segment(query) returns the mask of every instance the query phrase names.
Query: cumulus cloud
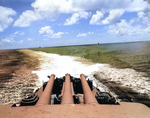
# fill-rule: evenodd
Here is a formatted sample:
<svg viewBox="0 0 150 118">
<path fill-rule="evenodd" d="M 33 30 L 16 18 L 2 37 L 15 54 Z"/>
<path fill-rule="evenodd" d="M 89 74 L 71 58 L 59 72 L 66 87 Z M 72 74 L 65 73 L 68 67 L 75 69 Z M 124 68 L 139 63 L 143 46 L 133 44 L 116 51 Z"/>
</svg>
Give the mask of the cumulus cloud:
<svg viewBox="0 0 150 118">
<path fill-rule="evenodd" d="M 0 23 L 0 32 L 1 32 L 5 31 L 3 30 L 7 28 L 13 23 L 14 19 L 11 17 L 10 16 L 16 15 L 16 13 L 13 9 L 5 7 L 0 6 L 0 11 L 3 11 L 1 12 Z"/>
<path fill-rule="evenodd" d="M 72 11 L 71 4 L 70 6 L 71 2 L 70 0 L 69 1 L 63 0 L 37 0 L 30 5 L 32 6 L 34 10 L 33 11 L 29 10 L 26 11 L 21 14 L 19 18 L 15 21 L 14 26 L 25 27 L 30 26 L 30 24 L 34 21 L 41 19 L 45 19 L 45 18 L 50 20 L 54 20 L 56 16 L 60 13 L 70 13 Z"/>
<path fill-rule="evenodd" d="M 28 11 L 23 12 L 21 16 L 20 14 L 19 20 L 18 18 L 14 23 L 14 26 L 25 27 L 30 26 L 31 22 L 41 19 L 41 16 L 39 14 L 35 14 L 37 13 L 30 10 L 26 10 Z"/>
<path fill-rule="evenodd" d="M 89 32 L 87 33 L 80 33 L 76 36 L 79 37 L 86 37 L 88 35 L 92 35 L 93 33 L 94 32 Z"/>
<path fill-rule="evenodd" d="M 81 11 L 77 8 L 75 7 L 73 7 L 73 1 L 71 0 L 36 0 L 36 1 L 31 4 L 31 5 L 35 10 L 36 11 L 39 13 L 43 14 L 44 16 L 45 17 L 50 18 L 58 13 L 72 13 L 77 11 Z"/>
<path fill-rule="evenodd" d="M 76 13 L 73 13 L 71 17 L 67 19 L 66 20 L 64 24 L 65 25 L 69 25 L 76 24 L 79 20 L 83 18 L 86 19 L 89 17 L 90 17 L 91 13 L 89 12 L 80 12 Z"/>
<path fill-rule="evenodd" d="M 80 33 L 76 36 L 79 37 L 83 37 L 87 36 L 87 33 Z"/>
<path fill-rule="evenodd" d="M 39 12 L 44 13 L 48 13 L 46 14 L 45 14 L 47 18 L 48 17 L 50 16 L 47 16 L 49 12 L 50 13 L 71 13 L 84 11 L 91 10 L 95 10 L 106 9 L 108 10 L 116 8 L 117 9 L 124 8 L 128 6 L 132 1 L 133 0 L 125 0 L 119 1 L 121 0 L 115 0 L 115 3 L 114 1 L 102 0 L 104 1 L 100 0 L 35 0 L 37 1 L 33 2 L 31 6 L 36 10 Z"/>
<path fill-rule="evenodd" d="M 139 25 L 133 26 L 129 23 L 128 23 L 124 20 L 120 21 L 122 22 L 112 25 L 111 24 L 108 28 L 108 32 L 111 34 L 124 35 L 141 35 L 150 34 L 149 28 L 150 30 L 150 25 L 145 28 L 144 28 Z"/>
<path fill-rule="evenodd" d="M 97 10 L 96 12 L 97 13 L 93 15 L 90 21 L 90 24 L 101 24 L 101 20 L 104 16 L 102 12 Z"/>
<path fill-rule="evenodd" d="M 115 23 L 120 21 L 120 17 L 123 15 L 124 11 L 123 9 L 114 9 L 109 11 L 109 15 L 103 19 L 101 18 L 103 18 L 106 13 L 107 15 L 107 11 L 105 14 L 100 11 L 96 11 L 96 14 L 93 15 L 90 21 L 90 24 L 95 24 L 99 25 L 106 24 Z"/>
<path fill-rule="evenodd" d="M 126 8 L 125 7 L 126 11 L 132 12 L 136 12 L 143 11 L 149 9 L 150 9 L 150 5 L 148 3 L 150 2 L 147 0 L 134 0 L 131 2 L 130 3 Z"/>
<path fill-rule="evenodd" d="M 52 38 L 61 38 L 61 35 L 65 34 L 62 32 L 54 33 L 54 32 L 51 28 L 50 26 L 44 26 L 46 27 L 42 27 L 39 31 L 39 34 Z"/>
<path fill-rule="evenodd" d="M 14 25 L 15 26 L 25 27 L 30 25 L 32 22 L 37 20 L 47 18 L 45 19 L 53 20 L 61 13 L 68 14 L 72 13 L 73 14 L 72 17 L 66 20 L 65 25 L 70 24 L 76 23 L 81 17 L 77 16 L 80 15 L 85 15 L 87 16 L 82 16 L 82 18 L 89 16 L 89 13 L 85 11 L 96 10 L 102 11 L 100 10 L 107 11 L 107 12 L 113 9 L 124 9 L 133 1 L 131 0 L 116 0 L 111 2 L 107 0 L 86 0 L 74 0 L 76 1 L 70 0 L 36 0 L 30 5 L 32 6 L 34 10 L 32 10 L 34 11 L 28 10 L 24 12 L 20 15 L 19 19 L 17 19 Z M 82 14 L 81 14 L 77 12 L 82 12 Z"/>
<path fill-rule="evenodd" d="M 55 38 L 61 38 L 61 35 L 65 34 L 63 32 L 59 32 L 54 34 L 50 37 Z"/>
<path fill-rule="evenodd" d="M 137 13 L 137 17 L 134 18 L 130 20 L 130 24 L 139 24 L 144 26 L 145 25 L 146 26 L 150 24 L 150 11 L 148 12 L 139 12 Z"/>
<path fill-rule="evenodd" d="M 115 3 L 114 1 L 104 0 L 36 0 L 30 5 L 32 6 L 34 10 L 33 11 L 29 10 L 26 11 L 21 14 L 19 18 L 15 21 L 14 26 L 18 26 L 23 27 L 30 26 L 30 24 L 34 21 L 41 19 L 47 19 L 52 20 L 56 19 L 58 15 L 62 13 L 65 14 L 71 13 L 72 15 L 71 17 L 66 20 L 65 25 L 69 25 L 77 23 L 81 18 L 83 18 L 89 17 L 89 12 L 85 12 L 88 11 L 93 10 L 97 10 L 96 14 L 93 15 L 91 20 L 90 23 L 91 24 L 108 24 L 112 22 L 113 21 L 117 21 L 120 16 L 121 15 L 125 12 L 124 11 L 120 9 L 124 9 L 126 11 L 134 12 L 138 12 L 146 10 L 149 10 L 150 8 L 149 0 L 115 0 Z M 109 16 L 105 17 L 100 23 L 100 21 L 104 14 L 100 11 L 103 11 L 109 13 Z M 87 16 L 82 16 L 82 15 L 86 15 Z"/>
<path fill-rule="evenodd" d="M 44 26 L 46 27 L 42 27 L 39 31 L 39 35 L 40 34 L 47 36 L 47 35 L 50 36 L 48 35 L 53 35 L 54 31 L 53 33 L 53 29 L 52 31 L 50 26 Z"/>
<path fill-rule="evenodd" d="M 23 40 L 16 41 L 21 38 L 17 38 L 19 37 L 25 34 L 26 33 L 19 31 L 17 31 L 15 32 L 12 34 L 11 34 L 5 38 L 0 41 L 1 44 L 5 44 L 12 43 L 16 44 L 17 43 L 22 44 L 23 42 Z"/>
<path fill-rule="evenodd" d="M 141 22 L 142 20 L 142 23 L 146 24 L 150 24 L 150 11 L 146 13 L 142 12 L 138 12 L 137 14 L 138 16 L 137 20 Z"/>
<path fill-rule="evenodd" d="M 102 9 L 107 11 L 108 9 L 108 11 L 112 9 L 116 9 L 125 8 L 133 1 L 131 0 L 120 0 L 122 1 L 118 0 L 113 1 L 105 0 L 81 0 L 83 1 L 79 0 L 76 0 L 72 2 L 72 6 L 79 9 L 86 10 L 102 10 Z"/>
<path fill-rule="evenodd" d="M 109 16 L 102 21 L 102 24 L 106 24 L 119 22 L 120 20 L 120 18 L 124 12 L 124 10 L 122 9 L 114 9 L 109 11 Z"/>
<path fill-rule="evenodd" d="M 134 28 L 125 21 L 127 20 L 122 20 L 121 22 L 114 25 L 111 25 L 107 28 L 109 29 L 108 32 L 112 34 L 126 35 L 130 35 L 133 31 L 134 30 L 130 30 Z"/>
<path fill-rule="evenodd" d="M 19 18 L 15 21 L 14 26 L 25 27 L 30 26 L 30 24 L 34 21 L 42 19 L 54 20 L 56 16 L 60 13 L 66 13 L 70 12 L 72 8 L 71 7 L 71 3 L 70 1 L 62 0 L 34 0 L 36 1 L 31 4 L 31 6 L 32 6 L 34 10 L 32 11 L 33 10 L 28 10 L 22 13 Z"/>
</svg>

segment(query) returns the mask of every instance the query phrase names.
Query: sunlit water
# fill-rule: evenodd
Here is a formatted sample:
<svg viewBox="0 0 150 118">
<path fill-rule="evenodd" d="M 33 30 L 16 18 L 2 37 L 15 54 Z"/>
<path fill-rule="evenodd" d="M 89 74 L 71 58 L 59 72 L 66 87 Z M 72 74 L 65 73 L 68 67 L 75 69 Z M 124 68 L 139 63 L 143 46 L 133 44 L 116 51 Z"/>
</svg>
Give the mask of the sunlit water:
<svg viewBox="0 0 150 118">
<path fill-rule="evenodd" d="M 98 45 L 101 47 L 105 48 L 107 52 L 111 52 L 110 53 L 115 51 L 115 58 L 130 65 L 128 68 L 124 68 L 126 67 L 120 69 L 108 64 L 96 63 L 83 63 L 85 58 L 81 57 L 63 56 L 57 54 L 53 54 L 41 52 L 38 52 L 45 57 L 40 59 L 41 65 L 39 70 L 32 72 L 37 74 L 41 83 L 48 80 L 47 76 L 53 74 L 57 75 L 56 76 L 56 77 L 60 77 L 65 76 L 66 72 L 73 76 L 79 78 L 81 73 L 82 73 L 89 77 L 86 79 L 89 79 L 93 81 L 94 86 L 98 87 L 101 91 L 105 91 L 110 92 L 119 100 L 128 99 L 128 101 L 132 101 L 132 97 L 134 100 L 133 101 L 144 103 L 150 107 L 150 101 L 149 103 L 150 97 L 150 42 L 135 42 L 137 43 L 132 43 L 112 44 L 108 44 Z M 109 87 L 102 84 L 101 81 L 97 80 L 93 75 L 97 74 L 100 79 L 108 81 L 109 83 Z M 114 91 L 109 89 L 110 86 L 115 87 Z M 117 87 L 119 87 L 119 94 L 115 92 L 118 92 Z M 112 85 L 111 82 L 115 82 L 115 85 Z M 132 96 L 131 98 L 129 97 Z"/>
<path fill-rule="evenodd" d="M 108 65 L 98 64 L 84 64 L 81 62 L 75 60 L 81 60 L 85 58 L 76 57 L 66 56 L 62 56 L 55 54 L 50 54 L 42 52 L 40 52 L 40 54 L 48 58 L 44 58 L 39 61 L 41 61 L 41 65 L 40 67 L 41 69 L 37 71 L 33 71 L 33 73 L 36 73 L 39 77 L 39 81 L 40 79 L 41 83 L 45 81 L 48 81 L 48 75 L 55 74 L 57 78 L 58 77 L 62 77 L 65 76 L 66 73 L 68 73 L 72 76 L 79 78 L 82 73 L 87 76 L 89 77 L 87 78 L 95 81 L 93 81 L 96 85 L 95 80 L 96 82 L 95 78 L 93 76 L 94 73 L 98 71 L 99 71 L 100 68 Z"/>
<path fill-rule="evenodd" d="M 143 77 L 144 73 L 135 71 L 135 70 L 129 68 L 125 69 L 121 69 L 113 68 L 109 65 L 107 64 L 98 64 L 100 63 L 92 64 L 84 64 L 80 62 L 76 61 L 78 57 L 78 60 L 82 60 L 82 58 L 80 57 L 62 56 L 55 54 L 50 54 L 42 52 L 40 52 L 40 54 L 48 58 L 44 58 L 40 60 L 41 62 L 40 70 L 36 71 L 33 71 L 33 73 L 36 73 L 39 77 L 39 81 L 40 79 L 41 83 L 48 80 L 48 75 L 55 74 L 57 78 L 58 77 L 62 77 L 67 73 L 68 73 L 73 76 L 79 78 L 81 73 L 85 74 L 89 79 L 93 80 L 94 85 L 100 89 L 102 91 L 109 91 L 109 89 L 96 80 L 93 76 L 96 72 L 102 79 L 106 79 L 110 81 L 115 81 L 119 83 L 120 83 L 121 86 L 123 86 L 131 88 L 139 93 L 148 93 L 146 94 L 150 95 L 150 87 L 149 78 L 147 77 Z"/>
<path fill-rule="evenodd" d="M 118 59 L 129 64 L 131 67 L 133 69 L 140 72 L 144 72 L 148 76 L 150 77 L 150 42 L 136 42 L 134 43 L 127 43 L 115 44 L 111 44 L 101 45 L 101 47 L 105 47 L 107 50 L 111 51 L 115 51 L 117 53 L 116 56 Z"/>
</svg>

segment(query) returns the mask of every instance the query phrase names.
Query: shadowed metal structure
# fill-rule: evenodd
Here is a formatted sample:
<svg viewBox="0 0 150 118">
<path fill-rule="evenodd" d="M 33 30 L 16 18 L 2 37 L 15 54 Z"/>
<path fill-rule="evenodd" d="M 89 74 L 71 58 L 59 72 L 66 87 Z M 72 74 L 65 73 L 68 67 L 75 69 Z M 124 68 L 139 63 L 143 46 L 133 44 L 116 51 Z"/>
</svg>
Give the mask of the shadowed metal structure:
<svg viewBox="0 0 150 118">
<path fill-rule="evenodd" d="M 40 98 L 36 104 L 37 105 L 46 105 L 50 104 L 51 100 L 51 95 L 53 87 L 54 80 L 55 76 L 53 73 L 50 77 L 50 78 L 47 84 L 45 89 L 42 94 Z"/>
</svg>

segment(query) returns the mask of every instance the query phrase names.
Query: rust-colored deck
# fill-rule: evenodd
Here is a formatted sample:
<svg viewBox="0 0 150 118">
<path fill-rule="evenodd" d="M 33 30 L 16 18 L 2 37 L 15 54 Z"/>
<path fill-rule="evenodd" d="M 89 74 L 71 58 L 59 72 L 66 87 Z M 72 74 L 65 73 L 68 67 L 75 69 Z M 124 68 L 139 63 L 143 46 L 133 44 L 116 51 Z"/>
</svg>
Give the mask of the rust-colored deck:
<svg viewBox="0 0 150 118">
<path fill-rule="evenodd" d="M 61 117 L 62 118 L 66 117 L 71 118 L 150 118 L 150 108 L 142 104 L 136 103 L 134 103 L 120 102 L 120 105 L 93 105 L 83 104 L 77 105 L 73 104 L 65 105 L 40 105 L 21 107 L 15 107 L 11 108 L 11 105 L 1 105 L 0 108 L 0 118 L 50 118 L 54 117 L 59 118 Z"/>
<path fill-rule="evenodd" d="M 1 105 L 0 108 L 0 118 L 49 118 L 53 117 L 60 118 L 66 117 L 71 118 L 150 118 L 150 108 L 142 104 L 138 103 L 120 102 L 120 105 L 104 105 L 98 104 L 94 96 L 95 92 L 97 91 L 91 91 L 89 87 L 83 74 L 81 74 L 81 80 L 84 96 L 84 100 L 82 97 L 81 101 L 79 100 L 81 104 L 73 104 L 73 101 L 72 94 L 74 94 L 72 84 L 70 81 L 70 75 L 66 73 L 66 80 L 63 87 L 62 96 L 62 101 L 60 105 L 50 105 L 51 99 L 50 97 L 51 95 L 54 79 L 54 75 L 52 75 L 44 91 L 42 91 L 42 87 L 37 93 L 39 97 L 39 100 L 35 106 L 29 106 L 15 107 L 11 107 L 12 104 L 6 105 Z"/>
</svg>

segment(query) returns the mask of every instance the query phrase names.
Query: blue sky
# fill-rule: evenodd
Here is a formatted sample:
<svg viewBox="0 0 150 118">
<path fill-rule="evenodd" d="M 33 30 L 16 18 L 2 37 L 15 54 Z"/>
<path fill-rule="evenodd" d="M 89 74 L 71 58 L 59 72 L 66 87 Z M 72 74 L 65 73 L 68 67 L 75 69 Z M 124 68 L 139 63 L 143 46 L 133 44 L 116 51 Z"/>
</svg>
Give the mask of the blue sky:
<svg viewBox="0 0 150 118">
<path fill-rule="evenodd" d="M 40 47 L 38 46 L 45 47 L 71 45 L 91 44 L 102 43 L 130 42 L 135 41 L 146 41 L 150 40 L 150 0 L 89 0 L 0 0 L 0 14 L 1 12 L 0 21 L 0 49 L 10 49 L 23 48 Z"/>
</svg>

